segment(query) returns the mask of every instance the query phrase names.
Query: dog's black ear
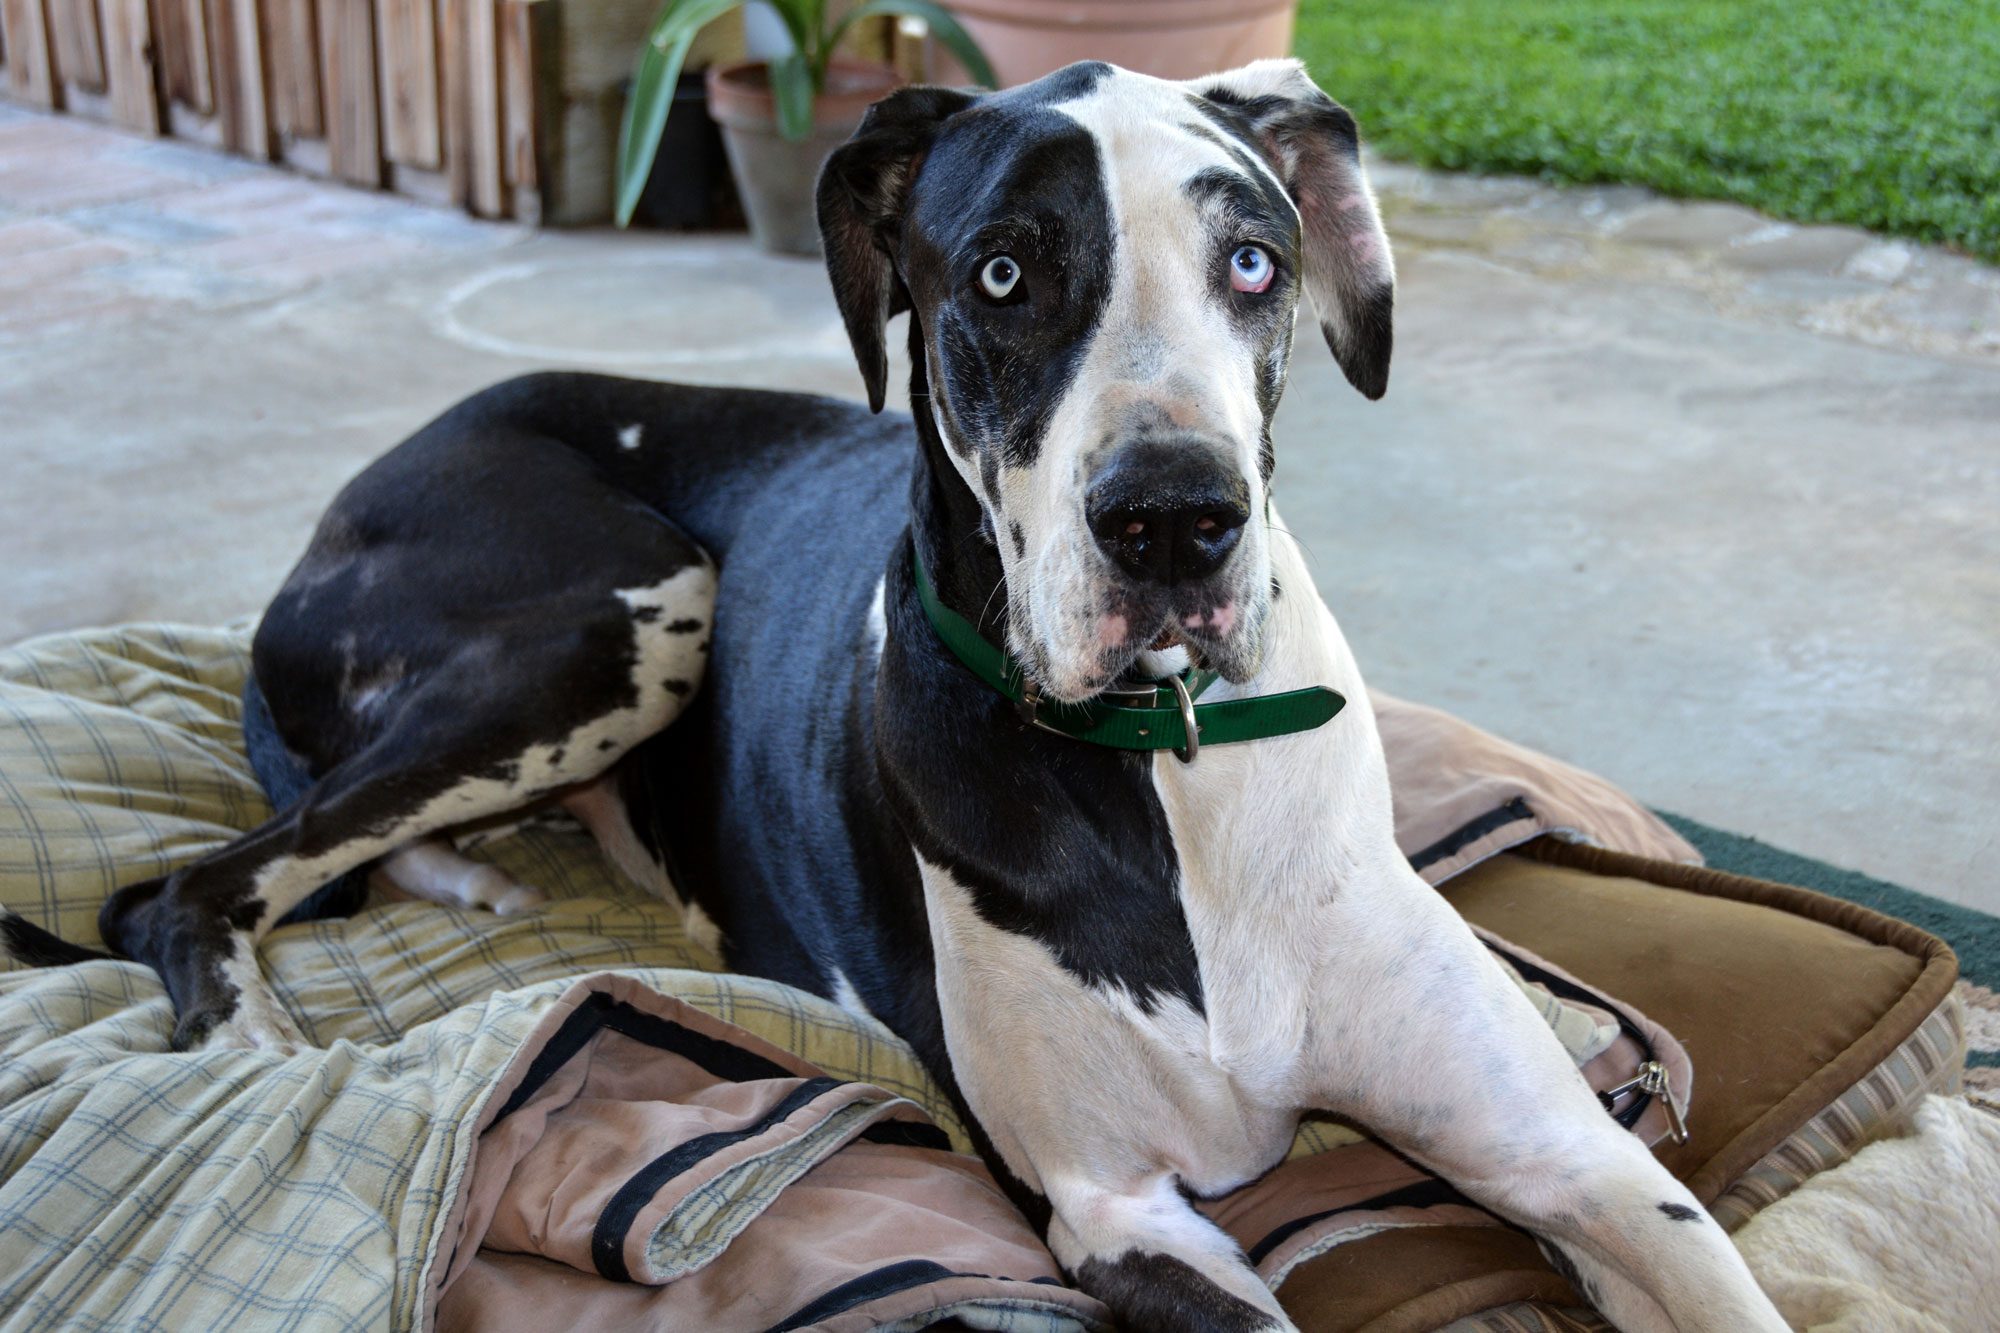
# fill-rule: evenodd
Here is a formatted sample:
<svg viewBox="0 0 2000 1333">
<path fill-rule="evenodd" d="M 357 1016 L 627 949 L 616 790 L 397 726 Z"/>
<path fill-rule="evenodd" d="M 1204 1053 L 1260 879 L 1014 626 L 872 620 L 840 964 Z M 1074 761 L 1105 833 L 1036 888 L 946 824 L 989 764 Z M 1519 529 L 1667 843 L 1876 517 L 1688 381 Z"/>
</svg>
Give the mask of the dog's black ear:
<svg viewBox="0 0 2000 1333">
<path fill-rule="evenodd" d="M 1314 303 L 1326 340 L 1349 381 L 1370 400 L 1386 392 L 1393 339 L 1394 269 L 1388 242 L 1360 162 L 1358 130 L 1353 116 L 1314 84 L 1299 61 L 1271 59 L 1185 84 L 1204 101 L 1214 118 L 1248 138 L 1278 174 L 1300 212 L 1304 235 L 1304 287 Z"/>
<path fill-rule="evenodd" d="M 976 94 L 938 87 L 913 87 L 900 90 L 870 108 L 853 136 L 826 160 L 817 185 L 817 213 L 826 263 L 834 293 L 867 387 L 871 408 L 878 413 L 884 406 L 888 366 L 885 341 L 887 319 L 909 308 L 909 298 L 892 260 L 909 191 L 941 122 L 975 102 Z"/>
</svg>

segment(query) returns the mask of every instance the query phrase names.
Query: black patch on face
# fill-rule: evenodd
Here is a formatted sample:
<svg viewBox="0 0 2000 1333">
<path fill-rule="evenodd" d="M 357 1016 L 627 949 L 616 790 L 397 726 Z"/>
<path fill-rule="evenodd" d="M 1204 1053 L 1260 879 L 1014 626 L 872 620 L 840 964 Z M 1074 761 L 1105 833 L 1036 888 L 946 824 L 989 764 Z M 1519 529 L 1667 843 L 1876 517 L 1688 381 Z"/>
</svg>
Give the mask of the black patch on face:
<svg viewBox="0 0 2000 1333">
<path fill-rule="evenodd" d="M 662 613 L 662 608 L 655 606 L 643 606 L 634 609 L 631 613 L 633 621 L 640 624 L 647 624 L 658 620 Z"/>
<path fill-rule="evenodd" d="M 1702 1220 L 1703 1214 L 1682 1204 L 1671 1202 L 1663 1202 L 1658 1205 L 1658 1210 L 1669 1219 L 1676 1221 L 1697 1221 Z"/>
<path fill-rule="evenodd" d="M 1107 1305 L 1123 1328 L 1202 1330 L 1206 1333 L 1250 1333 L 1275 1327 L 1275 1321 L 1261 1309 L 1224 1290 L 1179 1258 L 1157 1252 L 1132 1250 L 1114 1259 L 1092 1257 L 1079 1266 L 1075 1275 L 1078 1286 Z"/>
<path fill-rule="evenodd" d="M 980 477 L 990 500 L 997 492 L 998 468 L 1033 464 L 1054 411 L 1070 388 L 1110 292 L 1112 246 L 1110 206 L 1096 141 L 1086 130 L 1045 104 L 1077 96 L 1103 74 L 1074 66 L 1038 84 L 989 98 L 949 121 L 934 144 L 913 192 L 901 268 L 926 329 L 932 388 L 956 446 L 978 453 Z M 988 260 L 1004 253 L 1021 269 L 1015 294 L 999 304 L 979 286 L 979 273 Z"/>
<path fill-rule="evenodd" d="M 691 691 L 691 683 L 685 680 L 676 678 L 670 678 L 662 681 L 662 687 L 668 692 L 678 698 L 685 699 Z"/>
<path fill-rule="evenodd" d="M 1011 543 L 1016 557 L 1020 559 L 1025 553 L 1025 540 L 1024 531 L 1021 524 L 1016 521 L 1009 524 L 1009 532 Z"/>
<path fill-rule="evenodd" d="M 666 627 L 667 632 L 677 634 L 683 634 L 695 632 L 701 628 L 704 623 L 699 618 L 683 617 L 670 622 Z"/>
</svg>

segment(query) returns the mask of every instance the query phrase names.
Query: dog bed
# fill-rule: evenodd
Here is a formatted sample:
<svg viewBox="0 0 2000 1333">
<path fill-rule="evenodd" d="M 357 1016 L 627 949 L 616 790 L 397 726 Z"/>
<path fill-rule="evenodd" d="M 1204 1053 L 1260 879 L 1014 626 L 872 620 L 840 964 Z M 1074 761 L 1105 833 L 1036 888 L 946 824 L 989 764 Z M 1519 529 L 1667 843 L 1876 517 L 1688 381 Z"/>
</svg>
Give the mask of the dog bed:
<svg viewBox="0 0 2000 1333">
<path fill-rule="evenodd" d="M 682 935 L 675 914 L 629 889 L 574 828 L 528 825 L 480 851 L 550 896 L 547 910 L 508 919 L 409 902 L 381 902 L 357 918 L 284 927 L 265 941 L 266 973 L 320 1051 L 290 1062 L 254 1053 L 164 1054 L 172 1014 L 150 971 L 121 963 L 0 976 L 0 1323 L 7 1327 L 91 1326 L 235 1324 L 366 1329 L 408 1322 L 422 1309 L 472 1134 L 514 1058 L 578 985 L 637 986 L 725 1022 L 835 1081 L 871 1085 L 963 1146 L 964 1133 L 903 1044 L 876 1024 L 779 984 L 723 973 Z M 1665 1022 L 1693 1056 L 1693 1139 L 1662 1156 L 1729 1225 L 1903 1120 L 1923 1092 L 1951 1085 L 1962 1056 L 1949 950 L 1917 930 L 1818 895 L 1539 839 L 1522 854 L 1493 854 L 1547 826 L 1517 790 L 1481 790 L 1491 809 L 1401 837 L 1429 853 L 1427 870 L 1471 921 Z M 0 655 L 0 903 L 77 941 L 94 940 L 97 907 L 117 885 L 163 872 L 261 820 L 268 812 L 241 752 L 238 697 L 247 663 L 247 632 L 150 626 L 45 639 Z M 1305 1329 L 1432 1329 L 1469 1316 L 1487 1328 L 1590 1327 L 1571 1292 L 1518 1232 L 1441 1210 L 1417 1225 L 1354 1226 L 1290 1268 L 1279 1295 Z M 1034 1327 L 1038 1301 L 993 1299 L 983 1318 Z M 1350 1132 L 1308 1125 L 1301 1152 L 1356 1147 Z M 1038 1311 L 1074 1327 L 1079 1307 Z M 1589 784 L 1549 796 L 1591 801 Z"/>
</svg>

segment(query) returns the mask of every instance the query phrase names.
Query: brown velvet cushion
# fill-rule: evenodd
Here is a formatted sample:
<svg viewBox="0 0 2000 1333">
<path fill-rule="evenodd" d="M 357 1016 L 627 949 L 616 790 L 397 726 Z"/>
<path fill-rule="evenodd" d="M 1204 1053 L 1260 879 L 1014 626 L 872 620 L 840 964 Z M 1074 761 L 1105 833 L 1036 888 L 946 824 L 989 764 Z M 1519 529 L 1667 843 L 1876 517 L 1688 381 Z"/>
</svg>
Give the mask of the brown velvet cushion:
<svg viewBox="0 0 2000 1333">
<path fill-rule="evenodd" d="M 1546 840 L 1474 867 L 1440 890 L 1472 922 L 1541 955 L 1661 1023 L 1686 1045 L 1695 1071 L 1689 1144 L 1661 1144 L 1660 1157 L 1705 1203 L 1890 1054 L 1946 999 L 1956 974 L 1956 959 L 1942 942 L 1914 927 L 1824 895 L 1699 868 L 1647 861 Z M 1340 1247 L 1295 1269 L 1278 1296 L 1306 1333 L 1424 1333 L 1467 1314 L 1519 1299 L 1576 1304 L 1566 1285 L 1541 1260 L 1531 1240 L 1517 1233 L 1443 1226 L 1380 1234 Z"/>
</svg>

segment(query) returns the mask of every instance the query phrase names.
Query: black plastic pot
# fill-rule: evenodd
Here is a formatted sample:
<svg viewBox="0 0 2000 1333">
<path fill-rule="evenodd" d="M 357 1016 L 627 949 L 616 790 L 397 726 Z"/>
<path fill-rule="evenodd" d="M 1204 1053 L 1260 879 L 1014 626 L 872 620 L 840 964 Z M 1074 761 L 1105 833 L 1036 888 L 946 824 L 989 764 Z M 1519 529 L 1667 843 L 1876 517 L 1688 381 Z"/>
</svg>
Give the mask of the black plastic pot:
<svg viewBox="0 0 2000 1333">
<path fill-rule="evenodd" d="M 634 215 L 634 225 L 670 230 L 742 229 L 744 220 L 718 126 L 709 113 L 703 75 L 698 71 L 680 75 L 656 156 Z"/>
</svg>

